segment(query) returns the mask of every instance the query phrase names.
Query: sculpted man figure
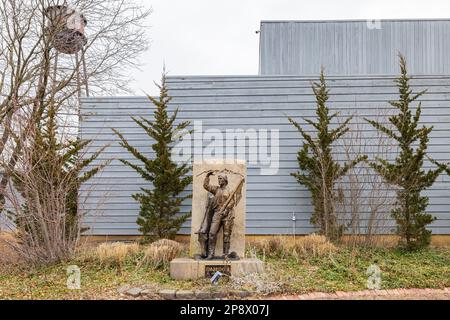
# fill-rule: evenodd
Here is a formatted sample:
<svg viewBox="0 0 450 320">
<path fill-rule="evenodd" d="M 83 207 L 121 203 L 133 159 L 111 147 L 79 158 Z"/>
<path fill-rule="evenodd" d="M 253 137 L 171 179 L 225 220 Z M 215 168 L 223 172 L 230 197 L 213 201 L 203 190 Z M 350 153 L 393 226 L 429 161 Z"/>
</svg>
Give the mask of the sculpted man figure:
<svg viewBox="0 0 450 320">
<path fill-rule="evenodd" d="M 218 186 L 210 184 L 210 177 L 215 173 L 211 171 L 207 173 L 202 187 L 210 193 L 203 222 L 198 233 L 199 237 L 199 241 L 201 248 L 201 257 L 210 260 L 214 259 L 218 232 L 223 228 L 223 258 L 230 257 L 230 247 L 231 237 L 234 221 L 234 208 L 240 200 L 240 191 L 244 182 L 243 178 L 235 190 L 231 191 L 228 186 L 228 176 L 222 173 L 218 174 Z"/>
</svg>

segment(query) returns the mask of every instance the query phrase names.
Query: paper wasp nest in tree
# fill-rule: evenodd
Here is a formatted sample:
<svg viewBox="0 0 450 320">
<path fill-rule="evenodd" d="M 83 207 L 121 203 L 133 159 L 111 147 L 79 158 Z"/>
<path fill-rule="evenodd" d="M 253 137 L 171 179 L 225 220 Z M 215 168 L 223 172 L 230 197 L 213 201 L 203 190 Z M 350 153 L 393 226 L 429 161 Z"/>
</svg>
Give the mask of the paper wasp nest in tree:
<svg viewBox="0 0 450 320">
<path fill-rule="evenodd" d="M 87 41 L 85 34 L 85 28 L 87 24 L 86 18 L 80 13 L 65 6 L 58 5 L 47 8 L 46 15 L 49 20 L 47 30 L 52 39 L 53 47 L 59 52 L 67 54 L 74 54 L 78 52 L 86 45 Z"/>
</svg>

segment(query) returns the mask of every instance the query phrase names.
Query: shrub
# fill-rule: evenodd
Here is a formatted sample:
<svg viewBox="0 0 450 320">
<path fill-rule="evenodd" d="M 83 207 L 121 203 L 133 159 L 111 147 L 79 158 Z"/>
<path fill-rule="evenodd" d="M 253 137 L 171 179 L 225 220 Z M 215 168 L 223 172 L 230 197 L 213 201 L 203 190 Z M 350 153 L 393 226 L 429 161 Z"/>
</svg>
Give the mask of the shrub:
<svg viewBox="0 0 450 320">
<path fill-rule="evenodd" d="M 339 223 L 335 207 L 336 197 L 335 192 L 336 182 L 347 174 L 347 172 L 361 162 L 366 160 L 367 156 L 358 156 L 344 163 L 340 162 L 333 157 L 333 144 L 346 134 L 350 129 L 348 125 L 352 119 L 352 117 L 347 118 L 343 123 L 332 129 L 332 120 L 338 116 L 338 113 L 330 113 L 327 103 L 329 96 L 329 90 L 326 84 L 323 69 L 320 75 L 320 81 L 313 83 L 312 87 L 316 100 L 316 116 L 315 121 L 307 118 L 303 118 L 305 124 L 312 126 L 314 131 L 312 135 L 303 127 L 292 118 L 288 119 L 299 132 L 302 137 L 302 147 L 298 154 L 297 158 L 300 171 L 291 174 L 297 181 L 300 184 L 306 187 L 311 192 L 312 198 L 312 203 L 314 208 L 311 219 L 312 223 L 320 228 L 321 233 L 331 240 L 338 240 L 341 236 L 345 226 Z"/>
<path fill-rule="evenodd" d="M 116 242 L 112 243 L 104 243 L 98 246 L 95 251 L 96 256 L 102 265 L 109 266 L 115 266 L 122 267 L 127 257 L 138 253 L 140 248 L 139 243 L 133 243 L 129 244 L 120 242 Z"/>
<path fill-rule="evenodd" d="M 250 251 L 256 252 L 265 256 L 282 258 L 291 256 L 296 258 L 301 257 L 319 257 L 331 254 L 337 251 L 337 247 L 326 238 L 326 236 L 313 234 L 306 236 L 297 238 L 295 241 L 289 240 L 288 238 L 276 237 L 265 239 L 251 243 L 249 247 Z"/>
<path fill-rule="evenodd" d="M 183 246 L 179 243 L 175 241 L 164 239 L 162 239 L 151 244 L 146 248 L 144 252 L 144 256 L 140 264 L 155 269 L 167 267 L 170 262 L 178 256 L 183 250 Z"/>
<path fill-rule="evenodd" d="M 272 237 L 257 241 L 250 243 L 250 250 L 256 252 L 254 253 L 259 253 L 265 256 L 276 256 L 281 257 L 285 256 L 290 253 L 289 251 L 288 244 L 285 239 L 279 236 L 275 237 Z"/>
<path fill-rule="evenodd" d="M 77 198 L 79 187 L 98 173 L 105 164 L 88 168 L 101 154 L 103 148 L 86 157 L 90 141 L 73 138 L 59 126 L 58 109 L 50 103 L 49 108 L 41 110 L 42 114 L 38 117 L 28 119 L 29 123 L 18 129 L 22 138 L 17 140 L 20 147 L 20 153 L 14 162 L 0 163 L 13 184 L 3 195 L 10 204 L 10 208 L 6 212 L 9 219 L 15 223 L 17 242 L 11 244 L 11 248 L 25 261 L 33 265 L 43 265 L 57 263 L 72 258 L 83 231 L 82 222 L 85 212 L 78 208 Z"/>
<path fill-rule="evenodd" d="M 299 256 L 320 257 L 328 255 L 332 253 L 336 252 L 337 249 L 335 245 L 327 240 L 326 236 L 313 234 L 300 238 L 294 243 L 292 253 L 295 256 Z"/>
</svg>

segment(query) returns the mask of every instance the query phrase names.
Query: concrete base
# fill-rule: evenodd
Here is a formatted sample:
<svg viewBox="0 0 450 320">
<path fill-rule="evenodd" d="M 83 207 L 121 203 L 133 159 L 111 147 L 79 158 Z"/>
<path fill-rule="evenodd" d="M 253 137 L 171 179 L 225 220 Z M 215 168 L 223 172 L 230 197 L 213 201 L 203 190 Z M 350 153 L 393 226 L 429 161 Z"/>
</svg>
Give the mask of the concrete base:
<svg viewBox="0 0 450 320">
<path fill-rule="evenodd" d="M 243 259 L 235 261 L 215 260 L 210 261 L 200 260 L 196 260 L 188 258 L 182 258 L 178 259 L 174 259 L 170 264 L 170 275 L 173 280 L 192 280 L 209 277 L 207 273 L 214 272 L 215 270 L 230 274 L 232 276 L 238 277 L 247 274 L 256 273 L 260 273 L 264 271 L 264 262 L 258 259 Z"/>
</svg>

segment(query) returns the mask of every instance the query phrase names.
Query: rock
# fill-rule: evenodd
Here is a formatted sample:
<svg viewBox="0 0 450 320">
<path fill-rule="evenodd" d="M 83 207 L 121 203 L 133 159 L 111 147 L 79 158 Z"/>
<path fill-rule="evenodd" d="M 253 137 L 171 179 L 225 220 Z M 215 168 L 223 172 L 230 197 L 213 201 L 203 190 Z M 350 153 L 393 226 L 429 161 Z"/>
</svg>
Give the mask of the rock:
<svg viewBox="0 0 450 320">
<path fill-rule="evenodd" d="M 210 297 L 213 299 L 224 299 L 228 297 L 228 293 L 224 291 L 215 291 L 210 293 Z"/>
<path fill-rule="evenodd" d="M 144 294 L 144 292 L 141 292 L 141 297 L 144 298 L 148 300 L 164 300 L 158 293 L 154 291 L 150 291 L 146 290 Z"/>
<path fill-rule="evenodd" d="M 140 288 L 134 287 L 136 288 L 132 288 L 127 291 L 126 292 L 127 295 L 134 297 L 139 297 L 141 295 L 142 289 Z"/>
<path fill-rule="evenodd" d="M 162 290 L 158 292 L 158 295 L 162 298 L 167 300 L 171 300 L 175 299 L 175 295 L 176 291 L 174 290 Z"/>
<path fill-rule="evenodd" d="M 176 299 L 185 300 L 190 300 L 195 298 L 195 295 L 193 291 L 185 290 L 178 290 L 175 295 Z"/>
<path fill-rule="evenodd" d="M 247 291 L 231 291 L 230 293 L 229 291 L 229 296 L 237 298 L 246 298 L 251 296 L 252 294 L 251 292 Z"/>
<path fill-rule="evenodd" d="M 124 294 L 129 290 L 131 289 L 131 286 L 129 285 L 123 285 L 117 289 L 117 292 L 120 294 Z"/>
<path fill-rule="evenodd" d="M 195 297 L 200 300 L 206 300 L 211 299 L 211 293 L 207 291 L 206 291 L 199 290 L 195 291 Z"/>
<path fill-rule="evenodd" d="M 140 294 L 144 296 L 151 296 L 155 294 L 156 293 L 152 290 L 148 289 L 143 289 L 145 290 L 142 290 Z"/>
</svg>

